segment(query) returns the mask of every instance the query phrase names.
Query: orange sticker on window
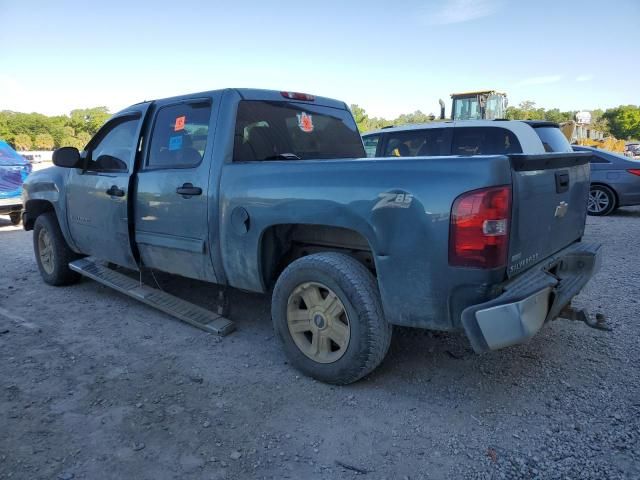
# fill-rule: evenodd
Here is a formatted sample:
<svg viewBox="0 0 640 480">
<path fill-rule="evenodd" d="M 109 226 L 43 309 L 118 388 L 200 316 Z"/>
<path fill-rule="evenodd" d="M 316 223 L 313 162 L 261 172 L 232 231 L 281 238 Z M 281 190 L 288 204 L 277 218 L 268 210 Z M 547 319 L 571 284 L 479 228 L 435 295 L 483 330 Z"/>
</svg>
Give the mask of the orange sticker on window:
<svg viewBox="0 0 640 480">
<path fill-rule="evenodd" d="M 304 112 L 297 114 L 298 124 L 299 128 L 305 133 L 309 133 L 313 132 L 314 128 L 312 119 L 312 115 L 309 115 Z"/>
<path fill-rule="evenodd" d="M 184 116 L 176 117 L 174 131 L 179 131 L 184 129 L 186 120 L 186 116 L 182 115 Z"/>
</svg>

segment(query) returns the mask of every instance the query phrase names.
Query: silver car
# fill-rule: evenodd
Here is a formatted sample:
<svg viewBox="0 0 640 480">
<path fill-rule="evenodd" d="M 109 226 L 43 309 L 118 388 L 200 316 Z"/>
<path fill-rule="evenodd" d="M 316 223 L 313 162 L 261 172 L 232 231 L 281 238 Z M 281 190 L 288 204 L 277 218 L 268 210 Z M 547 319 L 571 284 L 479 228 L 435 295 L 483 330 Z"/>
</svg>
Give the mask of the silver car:
<svg viewBox="0 0 640 480">
<path fill-rule="evenodd" d="M 583 146 L 573 146 L 574 151 L 581 152 L 590 152 L 593 156 L 591 160 L 591 186 L 588 205 L 588 214 L 600 216 L 611 214 L 617 207 L 640 205 L 640 161 L 632 159 L 621 154 L 595 148 Z"/>
</svg>

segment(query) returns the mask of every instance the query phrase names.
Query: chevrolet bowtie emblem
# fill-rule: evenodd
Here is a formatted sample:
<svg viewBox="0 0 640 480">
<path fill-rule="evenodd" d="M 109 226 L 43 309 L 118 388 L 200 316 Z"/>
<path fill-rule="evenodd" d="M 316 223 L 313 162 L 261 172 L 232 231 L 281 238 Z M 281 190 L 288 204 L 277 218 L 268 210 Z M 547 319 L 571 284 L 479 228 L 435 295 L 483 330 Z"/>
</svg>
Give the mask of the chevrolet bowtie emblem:
<svg viewBox="0 0 640 480">
<path fill-rule="evenodd" d="M 561 218 L 564 217 L 568 210 L 568 206 L 569 206 L 567 202 L 561 201 L 559 205 L 557 207 L 556 205 L 555 213 L 555 217 Z"/>
</svg>

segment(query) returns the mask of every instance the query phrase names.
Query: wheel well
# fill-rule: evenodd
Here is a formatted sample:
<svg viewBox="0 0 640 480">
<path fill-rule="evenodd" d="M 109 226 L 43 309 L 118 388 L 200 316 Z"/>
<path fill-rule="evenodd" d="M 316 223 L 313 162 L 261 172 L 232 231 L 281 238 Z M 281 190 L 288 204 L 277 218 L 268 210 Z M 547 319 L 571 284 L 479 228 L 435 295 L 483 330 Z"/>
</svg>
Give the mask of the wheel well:
<svg viewBox="0 0 640 480">
<path fill-rule="evenodd" d="M 307 255 L 320 252 L 333 251 L 347 254 L 358 260 L 375 275 L 375 264 L 372 250 L 366 238 L 356 231 L 340 227 L 303 224 L 283 224 L 272 226 L 263 232 L 260 249 L 260 258 L 262 277 L 265 287 L 270 288 L 280 274 L 289 264 L 297 259 Z"/>
<path fill-rule="evenodd" d="M 25 212 L 26 212 L 24 224 L 24 230 L 32 230 L 34 226 L 36 220 L 38 216 L 44 213 L 51 211 L 55 211 L 53 205 L 49 201 L 45 200 L 29 200 L 25 206 Z"/>
<path fill-rule="evenodd" d="M 604 187 L 608 189 L 613 193 L 616 207 L 619 203 L 619 201 L 618 194 L 614 188 L 609 185 L 605 183 L 599 182 L 592 182 L 591 185 L 594 186 L 600 186 Z"/>
</svg>

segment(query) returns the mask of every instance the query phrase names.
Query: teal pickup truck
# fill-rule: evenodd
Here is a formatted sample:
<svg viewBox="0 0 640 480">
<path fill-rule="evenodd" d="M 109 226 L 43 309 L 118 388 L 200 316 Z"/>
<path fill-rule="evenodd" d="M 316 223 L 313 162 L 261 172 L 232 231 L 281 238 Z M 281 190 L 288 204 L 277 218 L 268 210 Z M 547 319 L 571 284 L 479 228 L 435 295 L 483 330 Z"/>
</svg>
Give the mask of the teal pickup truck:
<svg viewBox="0 0 640 480">
<path fill-rule="evenodd" d="M 139 103 L 115 114 L 81 152 L 68 147 L 55 151 L 54 167 L 31 174 L 24 187 L 24 228 L 34 231 L 35 258 L 44 281 L 55 286 L 76 282 L 82 269 L 96 268 L 96 261 L 130 270 L 152 269 L 240 289 L 271 294 L 273 326 L 292 364 L 305 373 L 328 383 L 347 384 L 367 375 L 383 360 L 390 344 L 393 325 L 448 331 L 464 330 L 476 352 L 494 350 L 528 340 L 547 322 L 560 316 L 600 266 L 600 246 L 582 242 L 589 189 L 589 155 L 577 153 L 518 154 L 368 159 L 351 113 L 344 102 L 299 93 L 244 89 L 227 89 Z"/>
</svg>

